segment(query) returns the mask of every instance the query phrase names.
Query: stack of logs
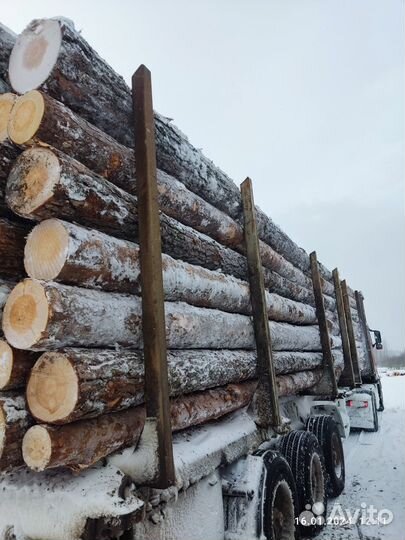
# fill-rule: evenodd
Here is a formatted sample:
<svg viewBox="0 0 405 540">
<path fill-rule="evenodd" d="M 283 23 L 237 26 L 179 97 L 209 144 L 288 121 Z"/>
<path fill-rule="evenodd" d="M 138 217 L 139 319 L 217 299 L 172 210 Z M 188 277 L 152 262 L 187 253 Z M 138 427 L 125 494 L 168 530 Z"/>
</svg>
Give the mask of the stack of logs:
<svg viewBox="0 0 405 540">
<path fill-rule="evenodd" d="M 33 20 L 17 41 L 11 54 L 8 75 L 5 68 L 15 38 L 0 25 L 0 87 L 5 92 L 0 99 L 0 215 L 0 301 L 4 306 L 2 325 L 5 337 L 0 346 L 0 471 L 26 464 L 37 471 L 60 466 L 83 469 L 120 448 L 137 444 L 145 422 L 144 400 L 138 226 L 131 92 L 125 83 L 85 41 L 68 20 Z M 169 120 L 155 113 L 167 344 L 172 430 L 177 431 L 213 420 L 249 404 L 256 387 L 256 357 L 244 241 L 240 191 L 230 179 L 199 152 Z M 315 391 L 323 373 L 323 360 L 308 255 L 257 208 L 260 247 L 279 396 Z M 320 264 L 322 286 L 337 377 L 342 371 L 343 361 L 332 274 Z M 352 311 L 356 317 L 354 297 L 350 291 Z M 18 95 L 10 94 L 9 80 Z M 27 220 L 39 223 L 28 228 Z M 25 272 L 29 277 L 16 284 Z"/>
</svg>

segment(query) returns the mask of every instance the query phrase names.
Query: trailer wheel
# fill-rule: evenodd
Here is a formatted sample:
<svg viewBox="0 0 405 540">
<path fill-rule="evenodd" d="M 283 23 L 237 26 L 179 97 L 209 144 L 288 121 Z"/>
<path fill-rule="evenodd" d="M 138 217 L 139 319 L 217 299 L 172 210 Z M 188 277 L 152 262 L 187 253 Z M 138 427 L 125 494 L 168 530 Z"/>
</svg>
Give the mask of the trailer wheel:
<svg viewBox="0 0 405 540">
<path fill-rule="evenodd" d="M 290 466 L 296 483 L 298 499 L 299 515 L 299 528 L 304 537 L 314 536 L 325 526 L 327 508 L 326 485 L 326 475 L 324 467 L 324 459 L 322 450 L 315 435 L 307 431 L 299 430 L 290 432 L 290 433 L 280 438 L 279 445 L 279 449 L 286 459 Z"/>
<path fill-rule="evenodd" d="M 307 424 L 307 430 L 316 436 L 323 451 L 327 476 L 327 493 L 329 497 L 336 497 L 341 494 L 345 486 L 345 463 L 343 446 L 337 424 L 331 416 L 323 415 L 321 416 L 314 416 L 309 418 Z"/>
<path fill-rule="evenodd" d="M 264 536 L 268 540 L 292 540 L 297 537 L 297 512 L 298 508 L 296 487 L 293 475 L 289 465 L 285 459 L 277 452 L 271 450 L 267 450 L 259 453 L 263 458 L 266 468 L 266 482 L 263 493 L 263 512 L 262 519 Z"/>
</svg>

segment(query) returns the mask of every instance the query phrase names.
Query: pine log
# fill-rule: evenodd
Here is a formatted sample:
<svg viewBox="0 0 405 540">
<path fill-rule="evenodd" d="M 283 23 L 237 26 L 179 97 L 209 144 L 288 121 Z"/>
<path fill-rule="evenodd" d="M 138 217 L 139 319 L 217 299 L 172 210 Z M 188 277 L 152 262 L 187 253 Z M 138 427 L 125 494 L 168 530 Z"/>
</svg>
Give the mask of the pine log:
<svg viewBox="0 0 405 540">
<path fill-rule="evenodd" d="M 13 217 L 13 213 L 11 211 L 8 207 L 5 200 L 5 193 L 7 180 L 12 166 L 20 151 L 14 144 L 7 140 L 4 140 L 0 145 L 0 217 Z M 14 215 L 15 219 L 17 217 Z"/>
<path fill-rule="evenodd" d="M 30 277 L 115 292 L 140 294 L 140 275 L 139 246 L 134 243 L 106 235 L 95 230 L 90 230 L 70 223 L 55 219 L 40 222 L 29 234 L 25 248 L 25 270 Z M 251 314 L 250 292 L 248 283 L 233 277 L 174 259 L 167 255 L 163 255 L 162 259 L 165 299 L 169 301 L 182 301 L 197 306 L 214 308 L 237 313 Z M 266 292 L 269 319 L 301 324 L 317 324 L 316 316 L 314 307 Z"/>
<path fill-rule="evenodd" d="M 1 78 L 8 87 L 8 68 L 10 55 L 15 44 L 16 38 L 16 34 L 2 24 L 0 22 L 0 80 Z"/>
<path fill-rule="evenodd" d="M 25 238 L 28 232 L 27 226 L 21 223 L 13 222 L 5 218 L 0 218 L 0 277 L 5 278 L 17 279 L 25 275 L 23 260 L 24 258 L 24 254 Z"/>
<path fill-rule="evenodd" d="M 144 402 L 144 365 L 142 352 L 84 349 L 66 349 L 55 352 L 47 352 L 41 355 L 31 372 L 27 387 L 27 401 L 31 414 L 40 422 L 58 424 L 63 424 L 85 418 L 89 418 L 139 405 Z M 257 356 L 255 351 L 236 350 L 183 350 L 168 352 L 168 372 L 169 388 L 171 397 L 203 390 L 232 383 L 238 383 L 256 377 Z M 321 366 L 323 361 L 322 353 L 300 352 L 274 352 L 275 369 L 278 375 L 292 372 L 312 370 Z M 336 365 L 342 366 L 342 356 L 339 352 L 335 357 Z M 296 378 L 292 377 L 288 392 L 293 392 Z"/>
<path fill-rule="evenodd" d="M 38 425 L 31 428 L 24 437 L 22 448 L 25 462 L 30 468 L 38 471 L 59 467 L 66 467 L 76 470 L 87 468 L 113 452 L 127 446 L 137 445 L 143 429 L 145 414 L 143 407 L 137 407 L 118 412 L 100 416 L 94 419 L 82 420 L 61 426 Z M 230 385 L 171 399 L 171 416 L 172 430 L 175 432 L 217 419 L 249 404 L 257 385 L 255 381 Z M 315 370 L 312 375 L 302 372 L 295 377 L 294 386 L 300 385 L 304 392 L 306 384 L 316 383 L 321 376 L 321 370 Z M 280 394 L 289 393 L 293 378 L 286 376 L 280 376 L 279 386 Z M 280 381 L 286 377 L 286 381 Z"/>
<path fill-rule="evenodd" d="M 134 151 L 122 145 L 88 122 L 74 114 L 69 108 L 45 94 L 34 90 L 18 98 L 12 112 L 9 124 L 9 136 L 14 143 L 22 145 L 42 143 L 52 146 L 77 160 L 96 173 L 103 176 L 122 189 L 132 194 L 136 195 L 135 164 Z M 157 176 L 160 208 L 169 216 L 213 238 L 222 244 L 244 254 L 245 248 L 243 229 L 237 222 L 188 189 L 180 182 L 159 169 Z M 263 265 L 284 277 L 308 289 L 313 288 L 310 279 L 266 244 L 260 240 L 260 249 Z M 333 294 L 333 287 L 324 281 L 324 293 Z M 30 116 L 27 120 L 27 108 L 30 112 Z"/>
<path fill-rule="evenodd" d="M 0 391 L 15 389 L 25 386 L 32 367 L 39 355 L 39 353 L 16 349 L 10 346 L 4 339 L 0 339 Z"/>
<path fill-rule="evenodd" d="M 97 54 L 74 28 L 73 22 L 63 19 L 34 20 L 18 38 L 10 59 L 9 75 L 13 88 L 19 93 L 41 88 L 126 146 L 133 148 L 132 96 L 129 88 L 122 77 L 117 74 Z M 157 156 L 158 167 L 182 181 L 189 189 L 232 217 L 242 223 L 240 191 L 232 180 L 198 150 L 190 144 L 188 139 L 167 119 L 155 113 Z M 260 237 L 276 251 L 309 275 L 310 268 L 308 254 L 300 248 L 259 209 L 258 223 Z M 333 275 L 322 266 L 322 273 L 330 283 Z"/>
<path fill-rule="evenodd" d="M 0 143 L 4 142 L 8 137 L 8 124 L 12 108 L 16 99 L 15 94 L 7 92 L 0 94 Z"/>
<path fill-rule="evenodd" d="M 0 471 L 6 471 L 24 465 L 22 454 L 22 442 L 26 431 L 33 423 L 32 419 L 28 413 L 26 407 L 25 399 L 23 395 L 14 392 L 0 393 Z"/>
<path fill-rule="evenodd" d="M 43 148 L 32 148 L 25 151 L 17 160 L 9 176 L 6 193 L 7 203 L 14 212 L 23 217 L 39 220 L 55 217 L 77 222 L 103 231 L 118 237 L 135 238 L 138 232 L 137 199 L 89 170 L 78 162 L 59 152 Z M 244 279 L 247 274 L 245 257 L 166 215 L 161 212 L 160 219 L 163 251 L 175 258 L 211 269 L 220 269 L 225 273 Z M 314 305 L 313 291 L 300 286 L 264 268 L 265 285 L 274 292 L 291 299 Z M 328 308 L 333 310 L 335 305 L 334 298 L 325 297 L 325 302 Z"/>
<path fill-rule="evenodd" d="M 141 346 L 141 301 L 139 297 L 79 288 L 48 282 L 26 279 L 15 287 L 9 296 L 3 311 L 3 331 L 8 342 L 16 348 L 37 350 L 56 349 L 66 346 L 99 347 L 113 347 L 117 344 L 136 349 Z M 237 348 L 254 349 L 255 345 L 252 323 L 249 316 L 193 306 L 182 302 L 165 302 L 167 348 Z M 273 350 L 321 351 L 318 326 L 296 326 L 285 323 L 269 321 Z M 342 343 L 338 337 L 331 336 L 331 346 L 336 348 Z"/>
</svg>

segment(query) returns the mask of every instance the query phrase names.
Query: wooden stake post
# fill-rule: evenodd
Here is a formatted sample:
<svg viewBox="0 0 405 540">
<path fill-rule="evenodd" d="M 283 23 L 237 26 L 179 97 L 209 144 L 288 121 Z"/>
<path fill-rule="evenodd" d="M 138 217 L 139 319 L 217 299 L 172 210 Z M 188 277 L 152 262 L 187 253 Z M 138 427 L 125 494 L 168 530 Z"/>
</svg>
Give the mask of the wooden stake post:
<svg viewBox="0 0 405 540">
<path fill-rule="evenodd" d="M 364 306 L 364 297 L 360 291 L 355 291 L 355 297 L 357 306 L 357 310 L 359 315 L 360 320 L 366 340 L 366 345 L 367 353 L 371 370 L 371 380 L 368 382 L 374 382 L 378 380 L 378 376 L 376 364 L 376 360 L 374 354 L 370 333 L 368 327 Z"/>
<path fill-rule="evenodd" d="M 175 476 L 170 415 L 164 305 L 160 227 L 156 173 L 156 156 L 154 122 L 152 99 L 151 76 L 150 71 L 142 64 L 132 77 L 132 86 L 134 117 L 135 151 L 139 221 L 139 237 L 142 295 L 142 316 L 145 370 L 145 399 L 147 418 L 154 424 L 157 436 L 159 467 L 157 476 L 150 485 L 163 489 L 175 484 Z"/>
<path fill-rule="evenodd" d="M 344 308 L 350 348 L 353 368 L 356 386 L 360 386 L 362 383 L 362 379 L 359 364 L 355 337 L 352 316 L 351 312 L 350 301 L 348 291 L 347 284 L 344 279 L 341 283 L 342 296 Z"/>
<path fill-rule="evenodd" d="M 275 372 L 272 355 L 271 340 L 266 304 L 263 274 L 259 248 L 256 219 L 251 178 L 247 178 L 241 185 L 241 189 L 244 219 L 244 228 L 252 310 L 257 353 L 258 386 L 254 398 L 255 411 L 257 415 L 256 422 L 260 427 L 272 427 L 276 429 L 281 427 L 281 421 Z"/>
<path fill-rule="evenodd" d="M 338 269 L 334 268 L 333 274 L 335 293 L 337 310 L 342 341 L 342 345 L 344 358 L 344 368 L 339 381 L 342 386 L 348 386 L 352 388 L 354 387 L 356 383 L 351 354 L 349 338 L 342 293 Z"/>
<path fill-rule="evenodd" d="M 334 364 L 331 347 L 331 342 L 326 318 L 324 301 L 316 252 L 315 251 L 310 254 L 310 261 L 312 278 L 317 318 L 318 320 L 321 344 L 324 362 L 324 374 L 319 386 L 320 392 L 321 393 L 325 392 L 333 398 L 337 397 L 338 393 L 337 383 L 334 368 Z"/>
</svg>

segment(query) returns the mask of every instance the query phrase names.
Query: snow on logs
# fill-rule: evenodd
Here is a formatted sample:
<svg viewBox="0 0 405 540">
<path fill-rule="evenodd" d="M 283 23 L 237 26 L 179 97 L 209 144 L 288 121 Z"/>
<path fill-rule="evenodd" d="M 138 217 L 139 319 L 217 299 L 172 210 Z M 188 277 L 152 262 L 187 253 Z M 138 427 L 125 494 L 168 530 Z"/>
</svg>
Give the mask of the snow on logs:
<svg viewBox="0 0 405 540">
<path fill-rule="evenodd" d="M 24 435 L 27 430 L 33 423 L 32 419 L 27 411 L 25 399 L 22 395 L 15 392 L 0 394 L 0 471 L 10 470 L 23 465 L 22 452 L 22 443 Z"/>
<path fill-rule="evenodd" d="M 40 422 L 56 424 L 63 424 L 85 418 L 89 418 L 139 405 L 144 402 L 144 366 L 142 353 L 135 351 L 128 351 L 77 349 L 65 349 L 42 354 L 32 369 L 27 386 L 27 401 L 31 414 Z M 170 396 L 173 397 L 256 378 L 256 351 L 223 350 L 168 350 L 168 376 Z M 322 353 L 312 352 L 274 352 L 274 362 L 277 375 L 289 373 L 313 370 L 322 366 Z M 304 375 L 296 377 L 278 379 L 284 395 L 298 391 L 307 383 L 301 380 Z M 341 353 L 335 351 L 335 367 L 340 369 L 344 366 Z"/>
<path fill-rule="evenodd" d="M 117 344 L 138 349 L 142 344 L 141 314 L 141 301 L 139 297 L 87 289 L 29 279 L 25 279 L 17 285 L 10 294 L 3 311 L 3 331 L 8 342 L 16 348 L 38 350 L 55 349 L 67 346 L 90 347 L 113 347 Z M 205 308 L 201 308 L 181 302 L 165 302 L 166 320 L 166 335 L 168 348 L 211 348 L 254 349 L 255 345 L 252 321 L 249 316 Z M 269 321 L 273 350 L 320 351 L 321 347 L 318 326 L 296 326 L 285 323 Z M 331 347 L 339 347 L 341 342 L 338 337 L 331 336 Z"/>
<path fill-rule="evenodd" d="M 16 35 L 10 30 L 6 27 L 0 23 L 0 87 L 5 89 L 0 91 L 9 91 L 8 80 L 8 75 L 7 75 L 9 60 L 10 55 L 15 43 L 16 39 Z"/>
<path fill-rule="evenodd" d="M 10 58 L 9 77 L 13 88 L 20 94 L 40 87 L 57 100 L 64 103 L 77 113 L 128 147 L 133 147 L 132 99 L 130 90 L 125 82 L 89 45 L 75 28 L 72 22 L 65 19 L 42 19 L 32 21 L 18 38 Z M 190 143 L 186 137 L 166 118 L 155 113 L 157 159 L 158 167 L 181 181 L 186 187 L 235 219 L 242 223 L 240 192 L 235 183 Z M 293 264 L 309 274 L 310 270 L 308 254 L 300 248 L 258 208 L 259 235 L 264 241 Z M 332 274 L 321 266 L 321 272 L 328 281 L 332 281 Z"/>
<path fill-rule="evenodd" d="M 7 203 L 14 212 L 23 217 L 38 220 L 56 217 L 98 229 L 114 236 L 136 238 L 138 231 L 137 199 L 88 169 L 75 160 L 61 153 L 44 148 L 32 148 L 23 152 L 16 161 L 9 176 L 6 193 Z M 247 276 L 246 258 L 235 251 L 220 244 L 213 239 L 161 213 L 160 217 L 163 251 L 177 259 L 215 270 L 220 268 L 223 272 L 243 279 Z M 265 268 L 264 273 L 265 285 L 280 295 L 305 303 L 314 304 L 313 291 L 300 286 Z M 335 306 L 334 298 L 324 296 L 327 308 L 333 310 Z"/>
<path fill-rule="evenodd" d="M 13 108 L 8 127 L 9 138 L 15 143 L 21 145 L 44 143 L 50 145 L 72 157 L 96 173 L 104 177 L 125 191 L 136 195 L 135 164 L 134 151 L 124 146 L 88 122 L 74 114 L 68 107 L 45 94 L 34 90 L 18 98 Z M 213 238 L 223 245 L 235 249 L 239 252 L 246 253 L 242 226 L 226 214 L 186 188 L 182 183 L 162 171 L 158 170 L 157 178 L 160 208 L 169 216 Z M 260 250 L 263 265 L 299 285 L 311 289 L 312 285 L 310 278 L 267 245 L 260 240 Z M 324 292 L 333 296 L 334 292 L 331 284 L 322 279 Z M 27 109 L 30 113 L 27 119 Z"/>
<path fill-rule="evenodd" d="M 63 466 L 76 470 L 87 468 L 113 452 L 127 446 L 137 445 L 145 423 L 145 409 L 141 406 L 110 414 L 102 415 L 93 419 L 86 419 L 60 426 L 36 425 L 29 429 L 24 437 L 22 448 L 25 463 L 31 468 L 37 471 Z M 256 381 L 250 381 L 177 397 L 170 400 L 170 407 L 172 431 L 175 432 L 212 421 L 241 408 L 249 404 L 256 388 Z M 321 369 L 281 376 L 277 379 L 280 395 L 286 395 L 299 389 L 302 391 L 318 382 L 323 374 Z"/>
<path fill-rule="evenodd" d="M 35 226 L 28 236 L 25 248 L 25 268 L 28 275 L 33 278 L 64 283 L 115 292 L 140 294 L 140 273 L 139 246 L 134 243 L 109 236 L 95 230 L 90 230 L 71 223 L 55 219 L 48 219 Z M 169 301 L 181 301 L 198 306 L 245 314 L 251 314 L 250 293 L 248 283 L 228 275 L 184 262 L 163 254 L 162 261 L 165 299 Z M 316 313 L 314 307 L 266 292 L 269 319 L 300 324 L 317 324 Z"/>
</svg>

